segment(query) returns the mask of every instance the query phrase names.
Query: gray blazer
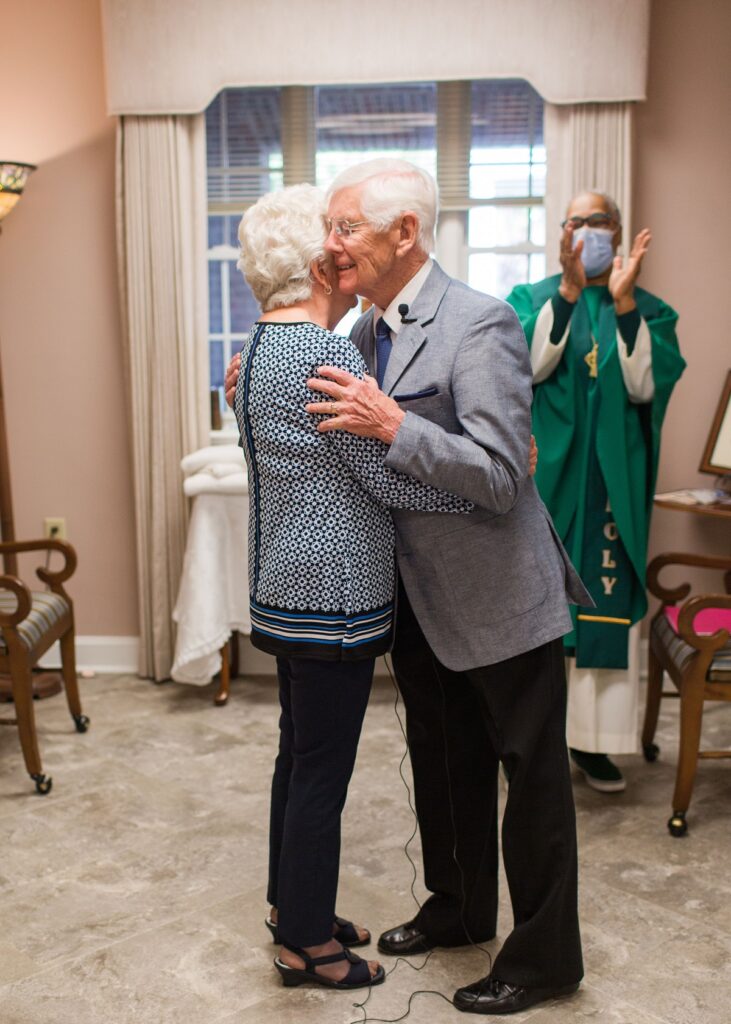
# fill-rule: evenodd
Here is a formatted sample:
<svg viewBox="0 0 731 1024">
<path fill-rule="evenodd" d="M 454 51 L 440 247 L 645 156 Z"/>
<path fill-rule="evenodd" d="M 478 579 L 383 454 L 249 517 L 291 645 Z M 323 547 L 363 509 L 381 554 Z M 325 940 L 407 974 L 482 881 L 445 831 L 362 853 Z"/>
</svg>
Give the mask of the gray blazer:
<svg viewBox="0 0 731 1024">
<path fill-rule="evenodd" d="M 500 662 L 564 635 L 572 627 L 567 602 L 586 605 L 593 603 L 564 550 L 528 470 L 531 423 L 532 377 L 529 352 L 519 320 L 510 306 L 449 278 L 436 263 L 411 308 L 394 344 L 382 387 L 407 413 L 386 459 L 387 466 L 473 501 L 478 507 L 470 516 L 454 517 L 394 510 L 398 567 L 418 621 L 435 655 L 455 672 Z M 376 365 L 372 309 L 357 321 L 351 335 L 372 374 Z"/>
</svg>

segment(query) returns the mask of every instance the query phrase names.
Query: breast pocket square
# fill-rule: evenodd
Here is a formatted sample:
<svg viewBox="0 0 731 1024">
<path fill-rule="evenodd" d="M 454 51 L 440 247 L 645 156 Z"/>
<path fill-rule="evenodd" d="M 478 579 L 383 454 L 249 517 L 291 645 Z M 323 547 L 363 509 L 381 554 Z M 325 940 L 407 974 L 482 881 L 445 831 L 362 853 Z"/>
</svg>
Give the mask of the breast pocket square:
<svg viewBox="0 0 731 1024">
<path fill-rule="evenodd" d="M 416 392 L 401 394 L 396 394 L 392 396 L 396 402 L 400 402 L 436 396 L 439 392 L 438 387 L 433 386 Z"/>
</svg>

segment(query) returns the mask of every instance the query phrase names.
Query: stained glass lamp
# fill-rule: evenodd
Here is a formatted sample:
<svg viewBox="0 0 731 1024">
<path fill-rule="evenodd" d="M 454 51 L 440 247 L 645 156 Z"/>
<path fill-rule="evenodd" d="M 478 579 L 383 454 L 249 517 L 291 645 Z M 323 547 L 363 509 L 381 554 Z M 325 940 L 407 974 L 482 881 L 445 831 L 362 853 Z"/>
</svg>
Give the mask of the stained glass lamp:
<svg viewBox="0 0 731 1024">
<path fill-rule="evenodd" d="M 15 539 L 8 451 L 1 368 L 0 369 L 0 539 L 10 541 Z M 35 169 L 35 165 L 11 161 L 0 161 L 0 222 L 6 217 L 17 203 L 24 189 L 30 173 Z M 62 688 L 57 675 L 48 673 L 33 676 L 33 694 L 37 697 L 47 697 L 59 692 Z M 17 555 L 13 553 L 4 553 L 2 561 L 5 573 L 12 576 L 18 576 Z M 12 685 L 8 677 L 0 677 L 0 701 L 8 699 L 12 694 Z"/>
<path fill-rule="evenodd" d="M 22 193 L 30 173 L 36 169 L 34 165 L 10 161 L 4 162 L 0 161 L 0 222 L 9 213 L 18 201 Z"/>
<path fill-rule="evenodd" d="M 0 367 L 0 539 L 10 541 L 15 539 L 10 479 L 10 473 L 3 396 L 2 375 Z M 35 169 L 34 165 L 15 162 L 0 162 L 0 222 L 4 219 L 20 198 L 30 173 Z M 6 553 L 3 559 L 5 572 L 17 576 L 17 556 L 13 553 Z"/>
</svg>

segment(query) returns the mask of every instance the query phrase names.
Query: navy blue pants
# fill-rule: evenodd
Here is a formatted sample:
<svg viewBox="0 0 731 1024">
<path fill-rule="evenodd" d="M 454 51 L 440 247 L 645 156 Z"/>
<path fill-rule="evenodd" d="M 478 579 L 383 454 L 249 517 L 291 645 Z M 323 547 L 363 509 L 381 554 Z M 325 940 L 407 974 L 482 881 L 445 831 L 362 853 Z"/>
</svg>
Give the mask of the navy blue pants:
<svg viewBox="0 0 731 1024">
<path fill-rule="evenodd" d="M 332 937 L 339 868 L 341 815 L 356 757 L 357 746 L 371 688 L 374 664 L 373 658 L 350 662 L 337 662 L 300 658 L 277 658 L 281 712 L 279 752 L 275 762 L 271 798 L 269 877 L 267 899 L 278 911 L 278 927 L 281 940 L 302 948 L 325 943 Z"/>
</svg>

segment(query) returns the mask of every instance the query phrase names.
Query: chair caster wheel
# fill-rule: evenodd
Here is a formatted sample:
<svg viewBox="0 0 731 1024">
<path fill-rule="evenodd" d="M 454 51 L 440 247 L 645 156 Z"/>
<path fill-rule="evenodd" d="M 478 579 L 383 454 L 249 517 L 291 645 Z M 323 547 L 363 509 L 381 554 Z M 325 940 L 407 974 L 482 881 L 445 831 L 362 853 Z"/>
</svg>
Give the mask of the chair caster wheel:
<svg viewBox="0 0 731 1024">
<path fill-rule="evenodd" d="M 685 812 L 674 812 L 667 824 L 670 832 L 673 837 L 682 837 L 688 832 L 688 826 L 685 817 Z"/>
<path fill-rule="evenodd" d="M 82 714 L 72 716 L 74 721 L 77 733 L 85 733 L 88 729 L 90 722 L 89 718 Z"/>
<path fill-rule="evenodd" d="M 645 760 L 650 763 L 655 762 L 661 749 L 654 743 L 650 743 L 643 746 L 643 752 Z"/>
<path fill-rule="evenodd" d="M 31 777 L 35 782 L 36 790 L 40 795 L 47 795 L 51 790 L 53 781 L 51 777 L 48 777 L 43 774 L 32 774 Z"/>
</svg>

